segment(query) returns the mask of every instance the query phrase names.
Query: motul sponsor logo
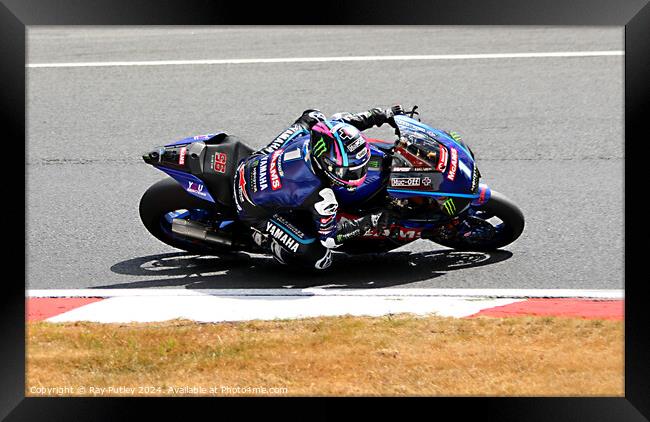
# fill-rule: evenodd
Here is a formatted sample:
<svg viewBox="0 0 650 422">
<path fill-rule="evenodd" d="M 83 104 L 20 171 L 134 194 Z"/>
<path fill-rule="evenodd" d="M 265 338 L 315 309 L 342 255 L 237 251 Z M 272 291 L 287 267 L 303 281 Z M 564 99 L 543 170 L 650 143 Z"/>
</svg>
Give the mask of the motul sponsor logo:
<svg viewBox="0 0 650 422">
<path fill-rule="evenodd" d="M 441 145 L 439 152 L 438 162 L 436 168 L 438 171 L 442 172 L 444 171 L 446 167 L 448 154 L 446 148 L 442 147 Z"/>
<path fill-rule="evenodd" d="M 458 154 L 456 149 L 452 147 L 451 150 L 451 161 L 449 170 L 447 175 L 447 179 L 451 181 L 454 181 L 457 170 L 458 158 Z"/>
<path fill-rule="evenodd" d="M 185 147 L 183 147 L 180 149 L 178 165 L 184 165 L 185 161 L 186 152 L 187 148 Z"/>
<path fill-rule="evenodd" d="M 269 172 L 272 190 L 277 190 L 282 188 L 281 180 L 278 173 L 277 162 L 278 157 L 282 152 L 282 150 L 277 150 L 279 151 L 274 152 L 271 158 L 269 166 Z"/>
</svg>

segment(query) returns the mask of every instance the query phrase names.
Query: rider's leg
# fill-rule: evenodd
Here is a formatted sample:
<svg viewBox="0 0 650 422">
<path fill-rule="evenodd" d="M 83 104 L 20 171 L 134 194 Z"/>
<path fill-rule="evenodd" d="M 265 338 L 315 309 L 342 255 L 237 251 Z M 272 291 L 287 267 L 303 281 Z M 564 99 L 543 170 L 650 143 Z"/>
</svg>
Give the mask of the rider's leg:
<svg viewBox="0 0 650 422">
<path fill-rule="evenodd" d="M 332 259 L 331 250 L 323 246 L 315 235 L 313 230 L 307 230 L 305 226 L 294 221 L 290 221 L 278 215 L 274 215 L 273 217 L 266 221 L 264 229 L 269 236 L 271 252 L 276 260 L 283 264 L 321 270 L 325 269 L 330 266 Z"/>
</svg>

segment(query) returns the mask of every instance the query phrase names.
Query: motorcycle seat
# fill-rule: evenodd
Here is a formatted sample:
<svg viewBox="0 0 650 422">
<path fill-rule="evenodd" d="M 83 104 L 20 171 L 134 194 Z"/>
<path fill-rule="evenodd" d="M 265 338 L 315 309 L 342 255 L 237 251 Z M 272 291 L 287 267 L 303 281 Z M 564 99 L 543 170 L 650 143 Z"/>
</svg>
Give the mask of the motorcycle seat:
<svg viewBox="0 0 650 422">
<path fill-rule="evenodd" d="M 240 161 L 254 152 L 254 150 L 241 141 L 238 137 L 224 134 L 220 134 L 204 142 L 206 145 L 201 179 L 205 181 L 208 188 L 214 199 L 223 206 L 231 208 L 234 206 L 233 199 L 233 183 L 235 172 Z"/>
</svg>

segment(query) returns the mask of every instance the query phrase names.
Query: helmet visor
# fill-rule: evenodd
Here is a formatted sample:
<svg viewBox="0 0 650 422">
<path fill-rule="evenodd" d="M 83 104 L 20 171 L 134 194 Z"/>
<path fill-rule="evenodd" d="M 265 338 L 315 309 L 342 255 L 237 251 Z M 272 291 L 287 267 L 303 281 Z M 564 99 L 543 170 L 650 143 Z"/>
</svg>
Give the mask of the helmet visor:
<svg viewBox="0 0 650 422">
<path fill-rule="evenodd" d="M 346 167 L 338 166 L 329 159 L 325 159 L 328 165 L 333 168 L 331 175 L 337 181 L 343 184 L 348 185 L 356 186 L 364 182 L 368 169 L 369 153 L 367 158 L 362 164 L 352 167 Z"/>
</svg>

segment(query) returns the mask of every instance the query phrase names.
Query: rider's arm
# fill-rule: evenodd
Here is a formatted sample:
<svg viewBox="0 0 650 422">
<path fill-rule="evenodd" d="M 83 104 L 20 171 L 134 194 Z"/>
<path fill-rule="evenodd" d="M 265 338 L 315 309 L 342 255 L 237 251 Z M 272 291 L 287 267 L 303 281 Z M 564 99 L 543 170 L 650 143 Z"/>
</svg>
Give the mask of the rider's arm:
<svg viewBox="0 0 650 422">
<path fill-rule="evenodd" d="M 334 114 L 331 118 L 331 120 L 340 121 L 354 126 L 361 131 L 368 129 L 374 126 L 380 127 L 385 123 L 387 123 L 394 127 L 395 123 L 393 117 L 398 114 L 403 114 L 403 110 L 401 106 L 397 105 L 389 109 L 383 110 L 379 108 L 375 108 L 359 113 L 353 114 L 345 112 Z"/>
<path fill-rule="evenodd" d="M 311 196 L 308 200 L 314 220 L 319 239 L 324 246 L 328 248 L 336 248 L 342 245 L 345 240 L 362 235 L 369 230 L 378 226 L 378 223 L 382 216 L 389 216 L 381 213 L 367 215 L 354 220 L 346 219 L 342 219 L 337 223 L 337 219 L 338 203 L 332 188 L 324 188 Z"/>
<path fill-rule="evenodd" d="M 338 203 L 332 189 L 328 187 L 316 191 L 307 199 L 306 203 L 312 214 L 318 235 L 319 239 L 323 245 L 329 248 L 338 247 L 334 244 L 337 231 L 337 221 L 336 216 L 338 208 Z"/>
<path fill-rule="evenodd" d="M 302 134 L 306 134 L 311 127 L 320 121 L 325 120 L 325 116 L 318 110 L 314 109 L 307 109 L 302 114 L 293 124 L 278 135 L 266 146 L 253 153 L 252 155 L 268 155 L 281 148 L 286 143 L 295 137 Z"/>
</svg>

